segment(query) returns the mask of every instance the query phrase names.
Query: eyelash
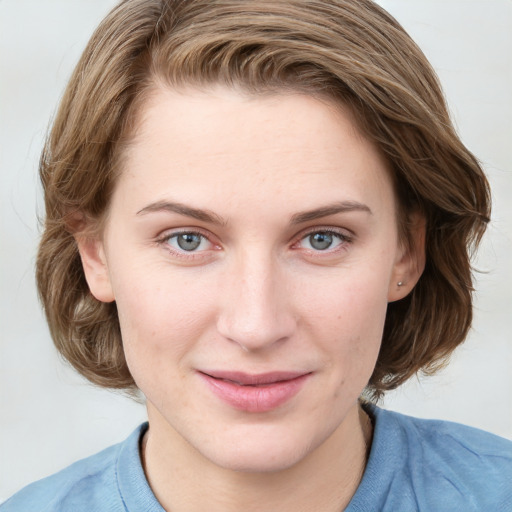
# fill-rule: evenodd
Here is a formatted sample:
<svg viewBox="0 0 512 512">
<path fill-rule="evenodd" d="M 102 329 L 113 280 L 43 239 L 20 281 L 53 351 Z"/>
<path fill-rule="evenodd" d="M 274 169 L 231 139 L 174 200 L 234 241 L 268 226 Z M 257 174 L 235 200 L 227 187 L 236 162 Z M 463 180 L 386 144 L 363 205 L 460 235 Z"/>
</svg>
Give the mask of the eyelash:
<svg viewBox="0 0 512 512">
<path fill-rule="evenodd" d="M 291 245 L 292 249 L 299 248 L 299 244 L 311 236 L 317 234 L 326 234 L 335 237 L 339 240 L 339 244 L 332 249 L 328 248 L 324 250 L 318 249 L 303 249 L 310 255 L 314 254 L 317 258 L 328 255 L 332 255 L 346 249 L 353 241 L 353 236 L 349 235 L 345 232 L 331 227 L 316 227 L 302 233 L 297 237 L 295 242 Z M 204 257 L 205 250 L 201 251 L 191 251 L 181 250 L 171 247 L 169 243 L 170 240 L 184 234 L 198 236 L 205 240 L 214 247 L 220 247 L 211 241 L 208 235 L 201 231 L 196 229 L 182 229 L 184 230 L 174 231 L 171 233 L 166 233 L 155 241 L 176 257 L 189 260 Z"/>
<path fill-rule="evenodd" d="M 204 257 L 204 251 L 189 251 L 176 249 L 170 246 L 170 239 L 176 238 L 180 235 L 195 235 L 200 237 L 213 246 L 216 245 L 210 240 L 209 236 L 197 229 L 181 229 L 183 230 L 174 231 L 170 233 L 168 232 L 156 240 L 157 243 L 162 246 L 174 256 L 188 260 Z"/>
<path fill-rule="evenodd" d="M 347 249 L 347 246 L 353 242 L 353 236 L 349 235 L 343 231 L 328 227 L 324 228 L 314 227 L 316 228 L 301 234 L 298 240 L 294 243 L 292 247 L 298 246 L 303 241 L 316 234 L 330 235 L 337 238 L 340 243 L 333 248 L 326 248 L 325 250 L 317 249 L 305 249 L 309 254 L 313 254 L 318 257 L 326 256 L 336 254 L 341 251 Z"/>
</svg>

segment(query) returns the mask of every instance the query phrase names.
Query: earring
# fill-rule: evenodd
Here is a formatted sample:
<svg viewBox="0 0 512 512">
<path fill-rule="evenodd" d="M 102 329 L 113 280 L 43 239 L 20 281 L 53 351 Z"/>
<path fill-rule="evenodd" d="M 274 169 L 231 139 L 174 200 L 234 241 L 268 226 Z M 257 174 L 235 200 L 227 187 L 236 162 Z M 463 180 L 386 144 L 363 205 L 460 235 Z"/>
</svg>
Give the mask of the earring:
<svg viewBox="0 0 512 512">
<path fill-rule="evenodd" d="M 397 284 L 398 287 L 400 287 L 404 285 L 405 284 L 401 281 L 400 280 Z"/>
</svg>

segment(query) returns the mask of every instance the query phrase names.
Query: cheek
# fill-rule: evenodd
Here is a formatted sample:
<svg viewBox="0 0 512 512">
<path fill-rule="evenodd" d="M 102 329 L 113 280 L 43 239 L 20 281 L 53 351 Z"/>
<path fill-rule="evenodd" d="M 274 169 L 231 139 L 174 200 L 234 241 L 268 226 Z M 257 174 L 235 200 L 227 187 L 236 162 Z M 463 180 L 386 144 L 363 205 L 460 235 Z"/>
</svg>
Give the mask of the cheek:
<svg viewBox="0 0 512 512">
<path fill-rule="evenodd" d="M 363 339 L 365 334 L 371 334 L 381 333 L 387 309 L 387 297 L 388 281 L 368 271 L 362 273 L 358 276 L 343 276 L 338 279 L 336 277 L 326 280 L 323 287 L 319 286 L 314 290 L 303 296 L 302 305 L 303 317 L 308 318 L 320 328 L 332 331 L 333 334 L 337 332 L 345 339 L 349 334 L 360 335 Z"/>
<path fill-rule="evenodd" d="M 303 316 L 306 326 L 317 345 L 328 359 L 330 367 L 335 369 L 333 376 L 339 384 L 364 387 L 373 371 L 380 348 L 387 307 L 387 282 L 377 275 L 367 272 L 365 276 L 350 279 L 338 280 L 333 279 L 330 285 L 321 293 L 310 295 L 303 303 Z"/>
<path fill-rule="evenodd" d="M 114 287 L 124 349 L 128 365 L 137 383 L 142 378 L 158 374 L 157 367 L 165 373 L 164 366 L 168 368 L 170 364 L 175 366 L 177 370 L 186 363 L 186 357 L 190 350 L 201 338 L 210 323 L 210 319 L 214 316 L 212 294 L 206 292 L 198 281 L 182 278 L 178 275 L 170 275 L 162 269 L 153 269 L 146 267 L 144 274 L 133 270 L 124 275 L 130 275 L 130 281 L 116 281 Z"/>
</svg>

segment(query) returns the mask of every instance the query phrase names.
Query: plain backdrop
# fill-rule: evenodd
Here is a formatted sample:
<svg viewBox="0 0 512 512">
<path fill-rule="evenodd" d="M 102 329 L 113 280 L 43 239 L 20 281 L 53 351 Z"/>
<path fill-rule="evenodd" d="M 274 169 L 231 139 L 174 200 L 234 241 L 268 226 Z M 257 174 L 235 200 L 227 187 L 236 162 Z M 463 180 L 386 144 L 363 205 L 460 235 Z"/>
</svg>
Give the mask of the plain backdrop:
<svg viewBox="0 0 512 512">
<path fill-rule="evenodd" d="M 37 162 L 47 125 L 72 69 L 95 26 L 115 2 L 107 0 L 0 0 L 0 316 L 0 502 L 19 488 L 126 437 L 145 417 L 144 407 L 119 394 L 94 388 L 68 368 L 58 357 L 50 339 L 36 296 L 33 270 L 39 231 L 38 218 L 42 213 L 42 200 L 37 174 Z M 456 351 L 448 368 L 430 379 L 417 378 L 385 398 L 385 407 L 418 416 L 456 420 L 512 439 L 512 348 L 510 331 L 512 307 L 512 92 L 512 0 L 382 0 L 378 2 L 389 10 L 407 29 L 427 55 L 440 76 L 458 130 L 465 144 L 478 156 L 487 170 L 494 192 L 493 220 L 475 264 L 482 272 L 477 277 L 475 323 L 468 341 Z"/>
</svg>

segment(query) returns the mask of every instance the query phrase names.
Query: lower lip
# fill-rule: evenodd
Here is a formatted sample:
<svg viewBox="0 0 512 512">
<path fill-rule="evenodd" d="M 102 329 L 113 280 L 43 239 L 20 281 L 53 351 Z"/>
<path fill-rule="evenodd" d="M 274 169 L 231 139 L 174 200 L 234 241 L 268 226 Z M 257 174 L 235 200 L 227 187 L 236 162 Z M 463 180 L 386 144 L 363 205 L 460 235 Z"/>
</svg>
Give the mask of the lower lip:
<svg viewBox="0 0 512 512">
<path fill-rule="evenodd" d="M 277 408 L 291 399 L 300 391 L 310 374 L 306 374 L 292 379 L 257 386 L 247 385 L 239 385 L 234 382 L 215 378 L 203 373 L 199 373 L 214 394 L 229 405 L 236 409 L 248 412 L 257 413 L 267 412 Z"/>
</svg>

